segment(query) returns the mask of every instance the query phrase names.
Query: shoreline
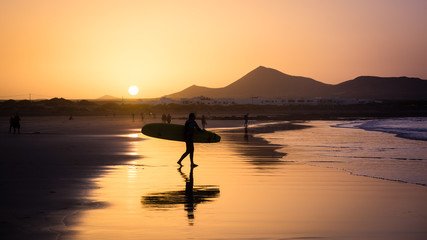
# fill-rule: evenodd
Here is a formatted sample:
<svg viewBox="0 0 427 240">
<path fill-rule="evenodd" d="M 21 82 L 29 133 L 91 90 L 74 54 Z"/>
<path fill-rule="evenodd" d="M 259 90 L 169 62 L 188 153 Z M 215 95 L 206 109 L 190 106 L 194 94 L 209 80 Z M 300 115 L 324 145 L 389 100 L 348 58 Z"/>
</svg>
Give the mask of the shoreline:
<svg viewBox="0 0 427 240">
<path fill-rule="evenodd" d="M 277 131 L 289 131 L 310 128 L 308 125 L 301 125 L 290 122 L 261 122 L 259 123 L 250 125 L 246 130 L 242 127 L 234 126 L 236 127 L 217 129 L 223 138 L 222 141 L 229 141 L 237 145 L 236 149 L 243 155 L 253 159 L 252 162 L 259 165 L 268 163 L 272 165 L 287 161 L 281 158 L 288 154 L 278 151 L 283 146 L 271 143 L 261 137 L 257 136 L 257 134 L 270 133 Z"/>
<path fill-rule="evenodd" d="M 356 126 L 349 127 L 341 126 L 344 124 L 332 125 L 332 127 L 341 128 L 352 128 L 359 129 L 367 131 L 372 131 L 391 134 L 397 137 L 410 140 L 427 141 L 427 134 L 421 135 L 418 134 L 427 132 L 427 127 L 421 128 L 418 125 L 418 128 L 402 129 L 398 129 L 378 127 L 371 128 L 367 127 L 363 127 L 364 124 L 380 120 L 383 121 L 408 121 L 408 120 L 417 122 L 418 121 L 427 122 L 427 117 L 403 117 L 401 118 L 395 118 L 373 119 L 369 119 L 361 120 L 359 119 L 353 122 L 353 124 L 359 124 Z"/>
<path fill-rule="evenodd" d="M 396 171 L 397 163 L 400 167 L 411 169 L 410 167 L 414 168 L 413 161 L 424 161 L 427 160 L 420 155 L 422 151 L 426 152 L 426 148 L 420 148 L 425 140 L 423 139 L 405 138 L 398 136 L 398 134 L 387 131 L 374 130 L 355 127 L 340 127 L 335 124 L 329 125 L 332 131 L 330 136 L 322 136 L 336 142 L 338 135 L 332 134 L 334 128 L 341 129 L 337 132 L 347 131 L 345 136 L 349 137 L 354 136 L 353 141 L 356 136 L 367 137 L 367 140 L 373 145 L 364 145 L 360 143 L 350 144 L 344 144 L 337 142 L 335 146 L 327 142 L 323 142 L 315 143 L 311 142 L 306 145 L 303 143 L 298 143 L 304 145 L 304 148 L 310 147 L 313 151 L 313 155 L 306 155 L 305 157 L 310 158 L 317 161 L 305 161 L 300 163 L 316 167 L 331 168 L 356 176 L 415 185 L 426 187 L 426 178 L 406 178 L 409 170 L 399 172 L 395 172 L 395 175 L 382 175 L 384 171 Z M 360 172 L 359 164 L 351 165 L 351 158 L 358 158 L 363 159 L 372 158 L 373 164 L 384 164 L 384 167 L 370 165 L 370 167 L 379 169 L 375 172 L 366 173 Z M 323 148 L 328 148 L 332 148 L 328 151 L 337 152 L 334 154 L 329 154 L 325 152 L 315 152 Z M 377 149 L 378 152 L 370 152 L 367 155 L 363 153 L 363 148 L 372 148 L 371 150 Z M 406 150 L 411 147 L 415 150 L 415 155 L 409 154 Z M 311 133 L 306 131 L 300 133 L 315 138 Z M 289 141 L 296 140 L 295 135 L 283 141 Z M 382 144 L 379 142 L 372 142 L 372 138 L 385 142 Z M 342 149 L 352 149 L 357 152 L 348 152 Z M 426 165 L 422 164 L 417 166 L 424 170 Z M 317 131 L 317 134 L 325 134 L 326 129 L 321 132 Z M 310 127 L 318 127 L 314 121 Z M 285 145 L 277 144 L 285 151 Z M 365 164 L 368 162 L 361 162 L 360 164 Z M 405 151 L 400 153 L 399 149 Z M 272 137 L 273 145 L 275 141 Z M 400 163 L 396 161 L 405 161 Z M 331 124 L 332 120 L 327 123 Z M 360 155 L 356 154 L 361 151 Z M 331 160 L 325 159 L 330 157 Z M 382 160 L 385 162 L 378 163 Z M 367 164 L 365 167 L 369 168 Z"/>
</svg>

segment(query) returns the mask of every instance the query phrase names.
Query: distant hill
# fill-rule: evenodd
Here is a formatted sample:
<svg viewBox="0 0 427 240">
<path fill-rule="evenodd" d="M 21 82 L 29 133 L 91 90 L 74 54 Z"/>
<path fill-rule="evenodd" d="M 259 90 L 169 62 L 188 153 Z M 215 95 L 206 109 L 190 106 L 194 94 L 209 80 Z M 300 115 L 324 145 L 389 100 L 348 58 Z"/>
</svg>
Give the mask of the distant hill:
<svg viewBox="0 0 427 240">
<path fill-rule="evenodd" d="M 335 85 L 325 84 L 310 78 L 288 75 L 274 69 L 264 67 L 260 66 L 226 87 L 220 88 L 211 88 L 198 86 L 194 85 L 174 94 L 166 95 L 165 97 L 176 99 L 183 98 L 190 98 L 199 96 L 203 96 L 213 98 L 246 98 L 255 97 L 274 98 L 278 97 L 287 98 L 303 98 L 326 97 L 359 98 L 365 98 L 385 100 L 418 100 L 422 99 L 427 100 L 427 80 L 415 78 L 400 77 L 396 78 L 387 78 L 364 76 Z"/>
<path fill-rule="evenodd" d="M 121 99 L 113 96 L 108 95 L 104 95 L 104 96 L 97 98 L 97 100 L 116 100 Z"/>
<path fill-rule="evenodd" d="M 347 81 L 334 86 L 334 95 L 344 98 L 366 98 L 371 99 L 394 100 L 427 100 L 427 80 L 423 80 L 418 78 L 398 77 L 388 77 L 360 76 L 353 80 Z"/>
<path fill-rule="evenodd" d="M 189 98 L 197 96 L 203 96 L 215 98 L 247 98 L 256 96 L 265 97 L 287 97 L 291 98 L 296 97 L 305 97 L 318 96 L 326 94 L 330 86 L 330 85 L 319 82 L 309 78 L 288 75 L 273 69 L 260 66 L 247 74 L 238 80 L 227 86 L 222 88 L 212 88 L 202 87 L 194 85 L 177 93 L 165 96 L 171 98 Z"/>
</svg>

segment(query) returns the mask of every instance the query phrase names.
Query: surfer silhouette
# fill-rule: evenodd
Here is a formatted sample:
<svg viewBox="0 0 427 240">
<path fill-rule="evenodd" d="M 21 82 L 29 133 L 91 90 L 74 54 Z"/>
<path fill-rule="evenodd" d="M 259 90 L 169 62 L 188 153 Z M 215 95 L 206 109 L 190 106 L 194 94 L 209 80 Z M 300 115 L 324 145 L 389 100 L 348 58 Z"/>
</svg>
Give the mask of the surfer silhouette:
<svg viewBox="0 0 427 240">
<path fill-rule="evenodd" d="M 196 130 L 200 131 L 204 131 L 198 125 L 195 120 L 196 119 L 196 115 L 194 113 L 190 113 L 188 119 L 185 124 L 184 129 L 184 140 L 186 144 L 186 151 L 181 157 L 177 163 L 181 165 L 182 160 L 188 155 L 190 155 L 191 167 L 195 167 L 199 165 L 194 163 L 193 159 L 194 151 L 194 146 L 193 137 L 194 133 Z"/>
</svg>

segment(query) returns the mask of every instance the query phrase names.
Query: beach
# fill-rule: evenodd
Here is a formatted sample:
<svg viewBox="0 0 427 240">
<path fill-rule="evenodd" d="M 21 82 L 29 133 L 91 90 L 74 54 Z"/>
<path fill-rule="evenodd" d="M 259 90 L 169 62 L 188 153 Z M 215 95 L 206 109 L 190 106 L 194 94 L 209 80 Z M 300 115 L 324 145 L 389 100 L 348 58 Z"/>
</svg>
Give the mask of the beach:
<svg viewBox="0 0 427 240">
<path fill-rule="evenodd" d="M 1 200 L 1 235 L 8 239 L 232 239 L 427 239 L 427 188 L 421 185 L 364 176 L 329 165 L 327 160 L 314 157 L 319 151 L 302 144 L 293 144 L 309 136 L 312 140 L 325 129 L 324 122 L 274 123 L 261 123 L 253 121 L 246 133 L 242 121 L 208 121 L 208 128 L 222 136 L 221 143 L 195 145 L 195 161 L 199 166 L 191 170 L 188 158 L 183 161 L 184 166 L 179 169 L 176 162 L 185 149 L 185 143 L 151 138 L 140 134 L 141 125 L 151 121 L 133 120 L 129 117 L 77 117 L 73 120 L 59 117 L 34 117 L 23 121 L 20 135 L 7 133 L 7 119 L 2 120 L 1 144 L 2 160 L 1 189 L 6 197 Z M 324 147 L 321 152 L 335 155 L 337 148 Z M 346 129 L 336 128 L 334 134 L 345 133 Z M 340 155 L 326 156 L 336 162 Z M 376 136 L 383 133 L 369 132 Z"/>
<path fill-rule="evenodd" d="M 23 119 L 21 123 L 21 134 L 8 133 L 8 118 L 1 121 L 2 131 L 0 135 L 1 163 L 1 189 L 2 195 L 1 202 L 0 227 L 1 235 L 8 239 L 55 239 L 69 232 L 68 226 L 73 215 L 80 210 L 90 208 L 103 206 L 103 202 L 88 200 L 87 196 L 90 191 L 98 186 L 94 183 L 94 179 L 107 170 L 109 166 L 124 164 L 135 157 L 127 154 L 129 142 L 127 135 L 136 132 L 131 128 L 136 128 L 142 125 L 129 118 L 124 119 L 119 118 L 93 117 L 70 120 L 66 117 L 33 117 Z"/>
</svg>

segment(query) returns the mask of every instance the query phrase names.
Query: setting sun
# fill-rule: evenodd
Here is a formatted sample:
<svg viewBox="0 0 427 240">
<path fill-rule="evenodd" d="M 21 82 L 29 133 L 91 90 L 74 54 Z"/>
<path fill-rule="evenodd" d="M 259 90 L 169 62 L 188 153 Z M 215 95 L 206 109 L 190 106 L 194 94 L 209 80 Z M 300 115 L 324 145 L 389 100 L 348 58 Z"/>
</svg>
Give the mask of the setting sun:
<svg viewBox="0 0 427 240">
<path fill-rule="evenodd" d="M 133 85 L 134 86 L 130 86 L 128 90 L 129 94 L 134 96 L 138 94 L 139 90 L 138 87 Z"/>
</svg>

